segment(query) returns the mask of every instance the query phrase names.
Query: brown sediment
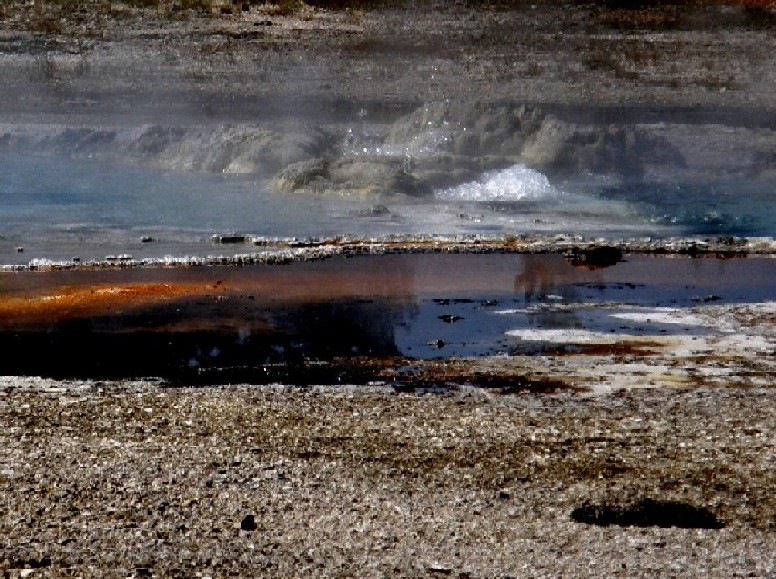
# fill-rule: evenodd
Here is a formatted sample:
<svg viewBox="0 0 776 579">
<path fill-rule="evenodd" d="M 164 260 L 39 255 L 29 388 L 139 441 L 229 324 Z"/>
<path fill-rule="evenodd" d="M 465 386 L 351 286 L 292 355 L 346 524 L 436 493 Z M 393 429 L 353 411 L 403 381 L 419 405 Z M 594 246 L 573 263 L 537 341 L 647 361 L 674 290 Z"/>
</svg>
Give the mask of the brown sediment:
<svg viewBox="0 0 776 579">
<path fill-rule="evenodd" d="M 348 271 L 326 265 L 297 264 L 297 269 L 277 266 L 259 266 L 252 268 L 159 268 L 105 271 L 6 273 L 0 281 L 0 320 L 3 324 L 46 323 L 75 318 L 108 314 L 112 312 L 143 309 L 183 299 L 204 298 L 215 300 L 242 298 L 261 301 L 288 302 L 331 300 L 362 295 L 370 297 L 406 295 L 410 290 L 405 274 L 398 268 L 385 273 L 371 267 L 352 268 Z"/>
<path fill-rule="evenodd" d="M 642 357 L 658 355 L 667 345 L 660 342 L 648 340 L 620 340 L 612 344 L 571 344 L 567 347 L 547 348 L 542 350 L 542 355 L 555 356 L 610 356 L 618 358 L 635 356 Z"/>
<path fill-rule="evenodd" d="M 635 285 L 680 284 L 691 281 L 724 289 L 741 281 L 737 276 L 747 276 L 753 288 L 772 283 L 776 260 L 755 256 L 730 260 L 706 260 L 677 255 L 673 257 L 636 253 L 625 254 L 625 259 L 613 267 L 588 270 L 573 267 L 558 252 L 506 253 L 457 252 L 444 245 L 433 252 L 409 250 L 398 254 L 379 254 L 334 255 L 323 261 L 301 261 L 285 265 L 259 264 L 243 266 L 100 268 L 30 271 L 8 271 L 0 273 L 0 312 L 23 314 L 38 307 L 50 312 L 69 306 L 118 302 L 139 303 L 178 296 L 219 295 L 250 295 L 277 300 L 334 299 L 351 296 L 376 296 L 391 297 L 426 294 L 435 292 L 522 291 L 527 287 L 579 283 Z M 734 267 L 736 275 L 727 274 Z"/>
<path fill-rule="evenodd" d="M 0 295 L 0 323 L 5 327 L 30 324 L 51 323 L 71 318 L 88 317 L 119 311 L 125 311 L 165 302 L 186 296 L 203 295 L 205 288 L 196 284 L 165 283 L 167 284 L 101 284 L 81 286 L 61 286 L 21 296 L 17 295 Z"/>
<path fill-rule="evenodd" d="M 574 392 L 583 392 L 588 390 L 560 377 L 541 376 L 531 371 L 524 372 L 517 368 L 504 367 L 485 370 L 478 363 L 476 359 L 416 360 L 379 360 L 373 373 L 376 378 L 384 381 L 399 391 L 413 391 L 429 388 L 455 388 L 464 385 L 487 389 L 500 394 L 553 393 L 565 391 Z M 365 367 L 370 367 L 375 363 L 367 359 L 359 362 Z M 353 364 L 351 360 L 340 360 L 340 363 Z"/>
</svg>

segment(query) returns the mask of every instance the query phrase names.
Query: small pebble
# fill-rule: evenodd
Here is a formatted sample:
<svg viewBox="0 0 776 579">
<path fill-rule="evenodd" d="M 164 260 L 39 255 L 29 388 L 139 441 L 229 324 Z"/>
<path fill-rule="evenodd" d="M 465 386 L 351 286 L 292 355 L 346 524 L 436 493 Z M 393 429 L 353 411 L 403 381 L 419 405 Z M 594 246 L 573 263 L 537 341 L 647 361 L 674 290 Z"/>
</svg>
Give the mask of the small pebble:
<svg viewBox="0 0 776 579">
<path fill-rule="evenodd" d="M 251 514 L 245 516 L 241 522 L 240 526 L 241 530 L 249 532 L 256 530 L 257 526 L 255 522 L 255 516 Z"/>
</svg>

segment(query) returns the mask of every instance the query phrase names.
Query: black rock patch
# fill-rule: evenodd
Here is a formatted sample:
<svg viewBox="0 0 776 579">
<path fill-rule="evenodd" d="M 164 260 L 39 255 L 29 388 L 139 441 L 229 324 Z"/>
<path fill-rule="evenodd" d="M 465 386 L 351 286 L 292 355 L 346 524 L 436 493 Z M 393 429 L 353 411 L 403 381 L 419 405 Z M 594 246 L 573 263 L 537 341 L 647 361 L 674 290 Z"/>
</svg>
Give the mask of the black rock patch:
<svg viewBox="0 0 776 579">
<path fill-rule="evenodd" d="M 595 504 L 586 503 L 574 509 L 571 514 L 571 519 L 577 522 L 602 526 L 615 525 L 619 526 L 696 528 L 715 529 L 723 528 L 724 524 L 718 520 L 716 516 L 707 509 L 676 501 L 660 501 L 649 498 L 645 498 L 635 503 L 627 505 Z"/>
</svg>

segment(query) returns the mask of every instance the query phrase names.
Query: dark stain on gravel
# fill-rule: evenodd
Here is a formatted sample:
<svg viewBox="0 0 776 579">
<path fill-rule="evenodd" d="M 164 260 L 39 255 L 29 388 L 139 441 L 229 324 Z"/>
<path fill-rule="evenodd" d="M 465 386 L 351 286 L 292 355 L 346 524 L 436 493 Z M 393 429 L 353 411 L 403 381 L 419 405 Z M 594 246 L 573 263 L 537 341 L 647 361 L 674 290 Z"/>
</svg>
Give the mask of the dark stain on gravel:
<svg viewBox="0 0 776 579">
<path fill-rule="evenodd" d="M 653 526 L 666 527 L 716 529 L 723 528 L 724 524 L 720 522 L 714 514 L 707 509 L 676 501 L 665 501 L 645 498 L 632 505 L 593 504 L 584 504 L 574 509 L 571 514 L 571 518 L 577 522 L 603 526 L 609 525 L 647 527 Z"/>
</svg>

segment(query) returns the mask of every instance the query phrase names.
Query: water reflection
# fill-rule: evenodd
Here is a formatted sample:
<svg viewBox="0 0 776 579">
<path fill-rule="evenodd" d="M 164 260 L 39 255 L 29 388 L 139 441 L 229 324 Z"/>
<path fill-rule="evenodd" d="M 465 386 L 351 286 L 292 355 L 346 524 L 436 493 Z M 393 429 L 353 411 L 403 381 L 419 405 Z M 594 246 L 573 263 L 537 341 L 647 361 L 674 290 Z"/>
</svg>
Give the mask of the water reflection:
<svg viewBox="0 0 776 579">
<path fill-rule="evenodd" d="M 579 329 L 606 332 L 664 333 L 661 325 L 611 317 L 612 303 L 627 308 L 696 306 L 712 295 L 715 303 L 776 300 L 776 259 L 704 260 L 632 257 L 608 269 L 577 269 L 560 255 L 422 255 L 375 256 L 288 265 L 238 268 L 147 269 L 68 272 L 29 272 L 0 274 L 0 374 L 90 378 L 120 378 L 134 376 L 192 377 L 216 376 L 213 380 L 263 381 L 293 379 L 265 369 L 280 366 L 296 380 L 319 361 L 361 358 L 474 356 L 522 351 L 507 332 L 518 329 Z"/>
</svg>

